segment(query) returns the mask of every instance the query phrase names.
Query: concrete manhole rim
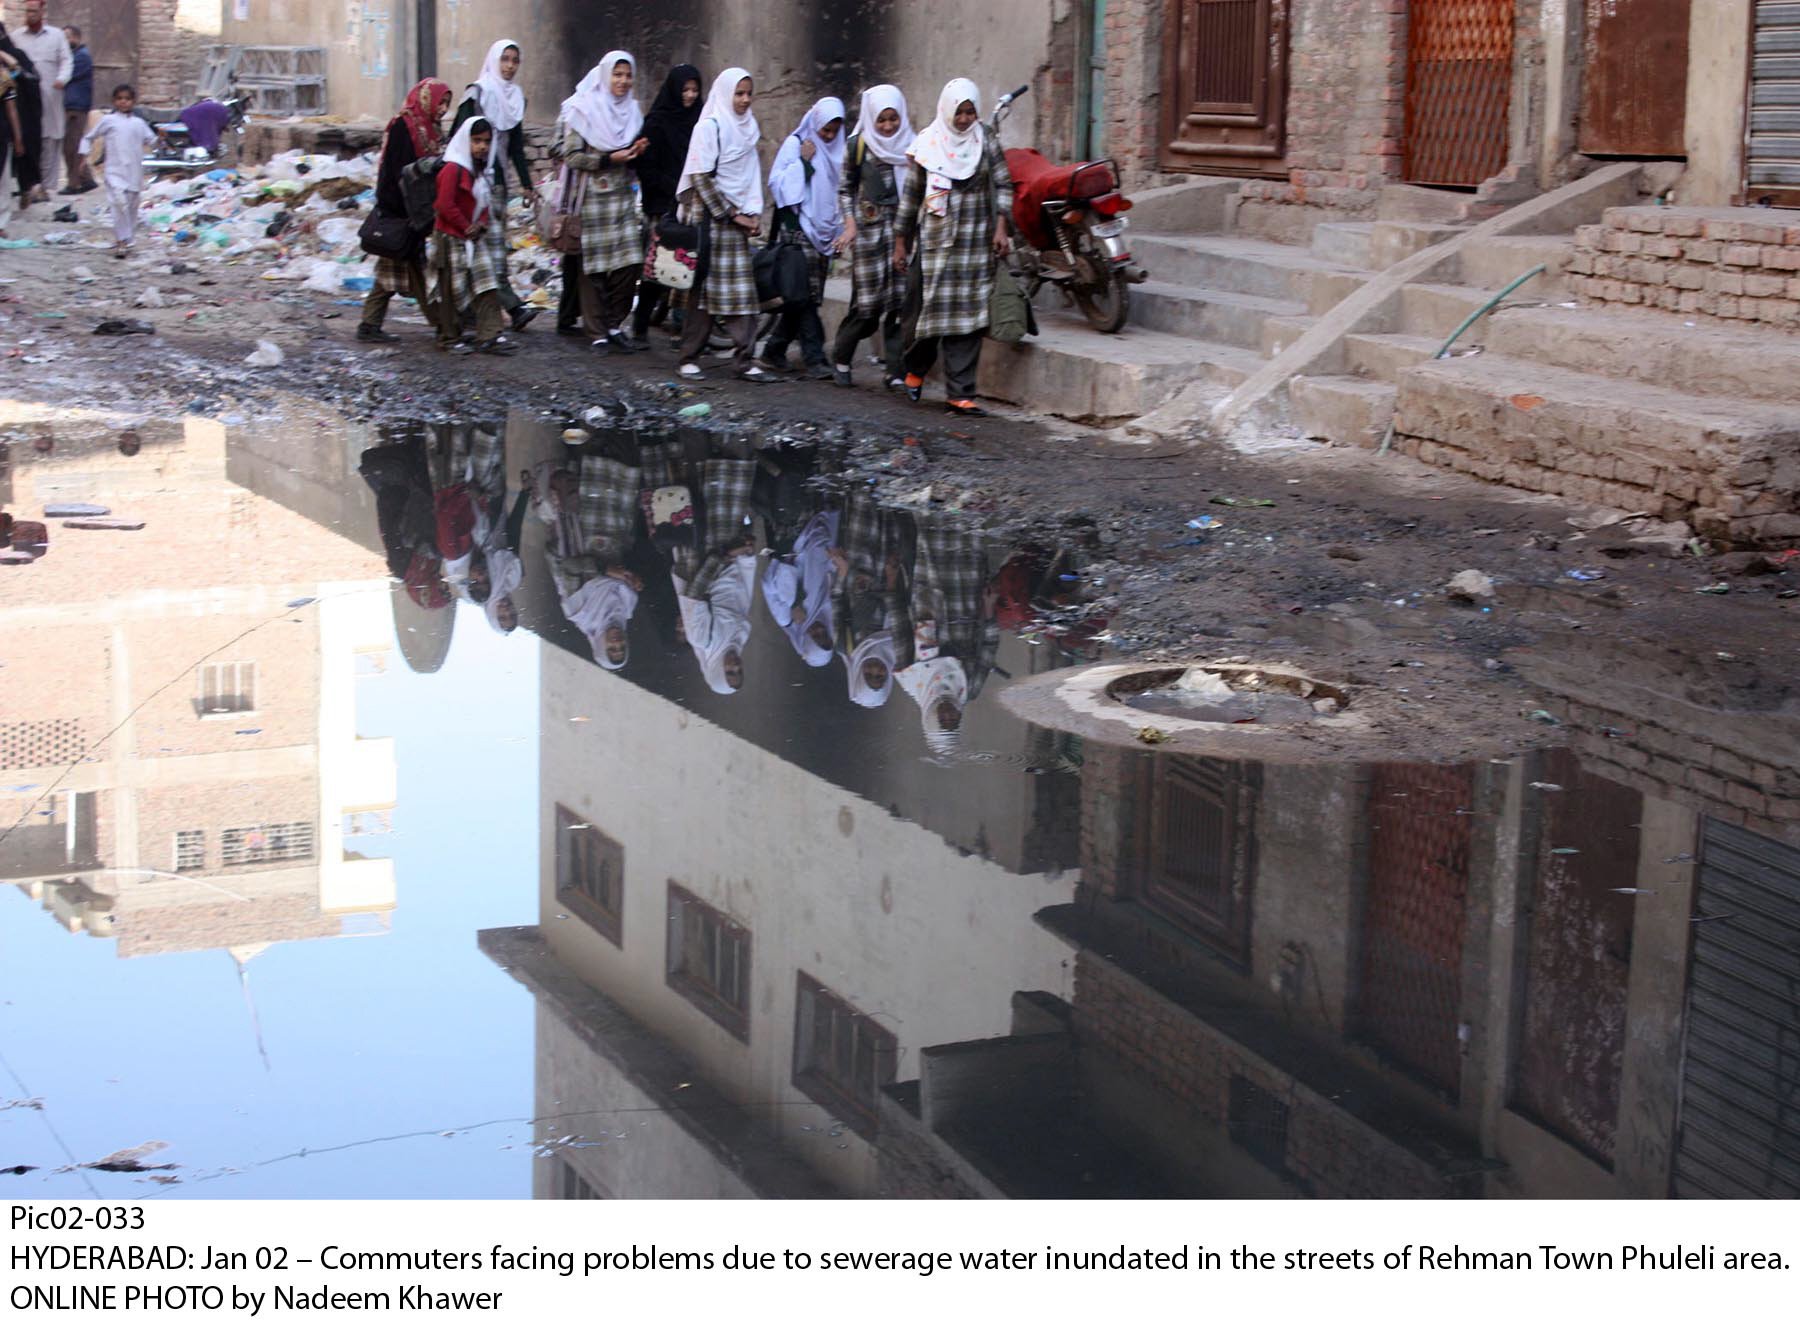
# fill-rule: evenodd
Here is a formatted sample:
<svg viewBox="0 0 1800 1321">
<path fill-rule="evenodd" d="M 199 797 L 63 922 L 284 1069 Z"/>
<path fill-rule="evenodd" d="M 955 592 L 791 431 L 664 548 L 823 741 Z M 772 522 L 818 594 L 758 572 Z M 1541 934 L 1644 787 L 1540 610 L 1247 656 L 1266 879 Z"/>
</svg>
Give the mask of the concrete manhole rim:
<svg viewBox="0 0 1800 1321">
<path fill-rule="evenodd" d="M 1314 683 L 1322 695 L 1345 701 L 1347 684 L 1320 678 L 1291 665 L 1198 657 L 1192 659 L 1106 663 L 1050 672 L 1007 686 L 1000 698 L 1013 713 L 1040 726 L 1063 729 L 1107 742 L 1164 748 L 1179 752 L 1214 752 L 1225 756 L 1249 753 L 1309 759 L 1318 752 L 1301 741 L 1297 730 L 1324 731 L 1343 736 L 1368 737 L 1376 731 L 1369 717 L 1349 706 L 1299 725 L 1224 724 L 1191 719 L 1128 706 L 1115 693 L 1116 686 L 1148 675 L 1173 677 L 1195 667 L 1222 673 L 1251 672 Z M 1162 734 L 1168 742 L 1143 740 L 1138 733 L 1148 728 Z"/>
</svg>

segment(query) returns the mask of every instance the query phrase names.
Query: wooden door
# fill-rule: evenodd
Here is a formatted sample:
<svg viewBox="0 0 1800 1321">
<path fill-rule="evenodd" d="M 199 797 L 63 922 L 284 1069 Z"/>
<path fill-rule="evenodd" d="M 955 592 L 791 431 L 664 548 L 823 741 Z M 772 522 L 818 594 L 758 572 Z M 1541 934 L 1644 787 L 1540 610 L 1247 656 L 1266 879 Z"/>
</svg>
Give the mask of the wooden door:
<svg viewBox="0 0 1800 1321">
<path fill-rule="evenodd" d="M 1172 170 L 1280 174 L 1286 92 L 1287 0 L 1166 0 L 1163 52 L 1162 102 L 1164 106 L 1162 166 Z"/>
<path fill-rule="evenodd" d="M 1150 828 L 1145 838 L 1140 897 L 1144 903 L 1240 966 L 1248 963 L 1250 904 L 1255 868 L 1255 815 L 1258 765 L 1198 757 L 1161 755 L 1154 762 Z"/>
<path fill-rule="evenodd" d="M 1407 181 L 1424 184 L 1475 186 L 1501 171 L 1506 163 L 1514 29 L 1513 0 L 1413 0 L 1409 8 L 1403 168 Z"/>
<path fill-rule="evenodd" d="M 1577 147 L 1585 155 L 1684 156 L 1685 96 L 1687 77 L 1690 0 L 1586 0 L 1583 39 L 1582 104 Z"/>
</svg>

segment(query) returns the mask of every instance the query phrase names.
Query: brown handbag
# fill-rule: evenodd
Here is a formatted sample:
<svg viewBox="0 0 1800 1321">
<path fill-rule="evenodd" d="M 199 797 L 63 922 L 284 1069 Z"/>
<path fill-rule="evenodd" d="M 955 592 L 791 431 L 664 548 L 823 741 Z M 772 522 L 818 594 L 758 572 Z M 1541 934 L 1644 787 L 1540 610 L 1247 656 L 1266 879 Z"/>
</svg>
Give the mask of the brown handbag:
<svg viewBox="0 0 1800 1321">
<path fill-rule="evenodd" d="M 540 195 L 538 221 L 540 236 L 547 247 L 566 254 L 581 252 L 581 201 L 588 180 L 584 174 L 565 165 L 561 168 L 556 188 L 546 191 L 553 194 L 553 198 Z"/>
</svg>

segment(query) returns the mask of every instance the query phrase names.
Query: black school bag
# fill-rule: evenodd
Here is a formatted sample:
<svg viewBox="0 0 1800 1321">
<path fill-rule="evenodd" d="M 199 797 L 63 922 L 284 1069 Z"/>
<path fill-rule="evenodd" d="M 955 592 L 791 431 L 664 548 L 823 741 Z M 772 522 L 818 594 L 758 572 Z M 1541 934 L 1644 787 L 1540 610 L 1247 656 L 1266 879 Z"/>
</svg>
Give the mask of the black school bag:
<svg viewBox="0 0 1800 1321">
<path fill-rule="evenodd" d="M 437 176 L 444 162 L 441 155 L 424 156 L 403 168 L 400 177 L 400 186 L 406 209 L 406 218 L 414 234 L 427 235 L 435 228 L 436 216 Z"/>
</svg>

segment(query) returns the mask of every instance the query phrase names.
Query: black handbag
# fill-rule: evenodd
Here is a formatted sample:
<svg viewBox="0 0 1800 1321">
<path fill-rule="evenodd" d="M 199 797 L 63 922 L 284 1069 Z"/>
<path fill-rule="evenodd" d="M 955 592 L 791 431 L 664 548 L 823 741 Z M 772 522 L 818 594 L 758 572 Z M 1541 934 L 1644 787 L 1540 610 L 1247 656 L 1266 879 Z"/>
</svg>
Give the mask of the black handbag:
<svg viewBox="0 0 1800 1321">
<path fill-rule="evenodd" d="M 363 251 L 379 258 L 409 260 L 417 254 L 417 234 L 407 217 L 388 214 L 374 208 L 363 222 L 358 235 Z"/>
<path fill-rule="evenodd" d="M 811 302 L 811 292 L 807 258 L 796 232 L 781 232 L 775 240 L 755 253 L 752 262 L 759 301 L 764 311 Z"/>
</svg>

